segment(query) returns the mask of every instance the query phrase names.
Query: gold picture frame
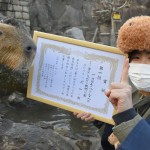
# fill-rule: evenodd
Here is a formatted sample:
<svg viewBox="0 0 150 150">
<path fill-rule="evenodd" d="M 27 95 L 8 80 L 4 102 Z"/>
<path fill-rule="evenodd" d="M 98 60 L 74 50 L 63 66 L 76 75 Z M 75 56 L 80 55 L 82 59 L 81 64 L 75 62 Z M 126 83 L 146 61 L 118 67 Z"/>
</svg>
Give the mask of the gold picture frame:
<svg viewBox="0 0 150 150">
<path fill-rule="evenodd" d="M 111 82 L 120 82 L 121 74 L 125 58 L 125 55 L 121 51 L 114 47 L 104 45 L 70 38 L 51 34 L 42 32 L 35 31 L 33 38 L 37 46 L 37 50 L 35 58 L 29 72 L 29 76 L 27 93 L 27 97 L 41 102 L 73 112 L 87 112 L 91 113 L 94 117 L 96 119 L 110 124 L 114 124 L 112 117 L 114 113 L 113 107 L 108 100 L 104 93 L 104 92 L 109 86 Z"/>
</svg>

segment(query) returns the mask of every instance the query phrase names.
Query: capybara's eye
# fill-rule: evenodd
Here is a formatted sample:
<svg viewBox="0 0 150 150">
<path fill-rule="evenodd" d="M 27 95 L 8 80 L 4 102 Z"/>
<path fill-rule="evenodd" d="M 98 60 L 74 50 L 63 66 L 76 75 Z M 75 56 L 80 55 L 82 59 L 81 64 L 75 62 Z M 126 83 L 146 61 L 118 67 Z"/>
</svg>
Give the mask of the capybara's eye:
<svg viewBox="0 0 150 150">
<path fill-rule="evenodd" d="M 4 34 L 2 33 L 4 32 L 0 31 L 0 35 Z"/>
</svg>

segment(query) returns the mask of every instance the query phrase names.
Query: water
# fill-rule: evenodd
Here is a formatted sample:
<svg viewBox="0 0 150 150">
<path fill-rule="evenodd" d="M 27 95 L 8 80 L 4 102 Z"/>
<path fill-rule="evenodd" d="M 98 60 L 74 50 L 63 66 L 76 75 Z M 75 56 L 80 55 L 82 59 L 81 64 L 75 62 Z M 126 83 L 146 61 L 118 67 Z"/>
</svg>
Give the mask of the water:
<svg viewBox="0 0 150 150">
<path fill-rule="evenodd" d="M 73 113 L 62 109 L 45 104 L 30 100 L 25 98 L 25 101 L 20 103 L 12 103 L 11 106 L 5 106 L 5 108 L 0 110 L 0 114 L 3 114 L 3 118 L 11 120 L 17 123 L 30 124 L 36 124 L 36 125 L 46 129 L 48 128 L 52 129 L 62 135 L 72 140 L 82 139 L 85 140 L 90 140 L 92 144 L 93 142 L 93 147 L 97 147 L 98 143 L 100 144 L 100 138 L 98 130 L 92 123 L 89 123 L 76 118 L 73 114 Z M 92 149 L 96 150 L 95 148 Z"/>
</svg>

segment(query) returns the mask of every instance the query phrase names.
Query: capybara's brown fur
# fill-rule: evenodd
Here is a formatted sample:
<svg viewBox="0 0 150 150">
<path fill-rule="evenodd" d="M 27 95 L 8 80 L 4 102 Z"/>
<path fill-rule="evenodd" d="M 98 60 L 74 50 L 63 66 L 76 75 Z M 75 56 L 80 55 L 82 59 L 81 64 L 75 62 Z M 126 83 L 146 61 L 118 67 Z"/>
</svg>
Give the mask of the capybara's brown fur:
<svg viewBox="0 0 150 150">
<path fill-rule="evenodd" d="M 28 28 L 22 23 L 20 21 L 16 20 L 13 18 L 8 18 L 0 20 L 0 71 L 0 95 L 2 96 L 10 94 L 17 91 L 25 93 L 26 91 L 27 84 L 28 72 L 29 67 L 31 64 L 35 55 L 36 48 L 35 44 L 30 36 Z"/>
<path fill-rule="evenodd" d="M 17 27 L 3 23 L 0 23 L 0 65 L 3 65 L 9 68 L 14 70 L 18 70 L 22 68 L 28 68 L 31 63 L 34 57 L 35 53 L 36 47 L 31 37 L 23 31 Z"/>
</svg>

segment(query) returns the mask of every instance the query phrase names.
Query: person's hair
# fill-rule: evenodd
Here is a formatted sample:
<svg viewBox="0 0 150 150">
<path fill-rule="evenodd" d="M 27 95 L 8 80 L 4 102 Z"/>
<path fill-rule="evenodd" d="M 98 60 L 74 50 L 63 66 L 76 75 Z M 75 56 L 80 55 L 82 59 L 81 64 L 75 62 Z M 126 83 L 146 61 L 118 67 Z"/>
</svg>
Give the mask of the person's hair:
<svg viewBox="0 0 150 150">
<path fill-rule="evenodd" d="M 139 53 L 139 50 L 134 50 L 128 53 L 129 62 L 131 62 L 134 56 L 138 53 Z"/>
</svg>

